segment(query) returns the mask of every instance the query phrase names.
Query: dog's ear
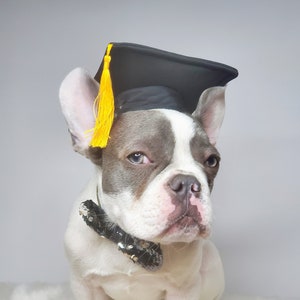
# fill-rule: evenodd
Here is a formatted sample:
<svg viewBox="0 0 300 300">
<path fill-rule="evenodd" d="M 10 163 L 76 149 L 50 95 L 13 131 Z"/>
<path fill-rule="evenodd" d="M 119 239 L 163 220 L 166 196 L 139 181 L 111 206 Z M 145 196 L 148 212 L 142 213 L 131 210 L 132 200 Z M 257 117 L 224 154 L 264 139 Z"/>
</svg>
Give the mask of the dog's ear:
<svg viewBox="0 0 300 300">
<path fill-rule="evenodd" d="M 225 108 L 225 87 L 211 87 L 213 88 L 206 89 L 201 95 L 196 109 L 192 115 L 194 117 L 201 123 L 205 131 L 208 136 L 209 140 L 212 145 L 215 145 L 218 137 L 219 130 L 222 124 L 224 116 Z"/>
<path fill-rule="evenodd" d="M 76 68 L 68 74 L 61 84 L 59 92 L 59 96 L 63 114 L 64 114 L 72 139 L 74 150 L 86 156 L 86 150 L 88 149 L 91 138 L 91 134 L 87 134 L 87 131 L 93 128 L 95 122 L 93 109 L 94 101 L 98 93 L 99 85 L 84 69 Z"/>
</svg>

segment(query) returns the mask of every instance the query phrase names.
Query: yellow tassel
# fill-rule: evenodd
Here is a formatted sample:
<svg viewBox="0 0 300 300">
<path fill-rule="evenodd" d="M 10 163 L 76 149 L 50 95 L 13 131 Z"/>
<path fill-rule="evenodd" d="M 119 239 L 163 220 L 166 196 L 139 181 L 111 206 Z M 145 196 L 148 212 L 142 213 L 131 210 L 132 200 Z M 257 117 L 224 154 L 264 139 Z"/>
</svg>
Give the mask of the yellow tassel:
<svg viewBox="0 0 300 300">
<path fill-rule="evenodd" d="M 107 48 L 106 54 L 104 57 L 104 61 L 102 73 L 100 83 L 99 91 L 94 103 L 95 121 L 95 126 L 93 130 L 93 136 L 89 145 L 93 147 L 98 147 L 105 148 L 108 142 L 109 136 L 113 121 L 114 117 L 114 98 L 110 73 L 109 67 L 111 59 L 110 52 L 113 45 L 109 44 Z"/>
</svg>

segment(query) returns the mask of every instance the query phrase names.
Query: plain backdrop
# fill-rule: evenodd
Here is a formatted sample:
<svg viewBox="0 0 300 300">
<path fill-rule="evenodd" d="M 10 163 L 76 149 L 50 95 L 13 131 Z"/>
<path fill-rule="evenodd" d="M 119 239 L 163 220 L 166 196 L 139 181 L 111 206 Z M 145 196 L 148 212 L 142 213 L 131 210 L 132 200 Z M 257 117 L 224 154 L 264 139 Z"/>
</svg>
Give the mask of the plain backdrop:
<svg viewBox="0 0 300 300">
<path fill-rule="evenodd" d="M 1 191 L 0 224 L 0 281 L 21 282 L 41 281 L 54 283 L 68 281 L 68 267 L 63 248 L 63 237 L 72 203 L 92 174 L 93 168 L 89 161 L 73 152 L 65 123 L 60 110 L 58 99 L 59 85 L 68 72 L 79 65 L 94 74 L 97 70 L 108 41 L 134 42 L 175 52 L 225 63 L 239 69 L 240 76 L 228 85 L 226 97 L 227 105 L 226 115 L 218 144 L 222 157 L 222 165 L 213 191 L 214 215 L 214 227 L 213 238 L 219 249 L 224 262 L 228 292 L 252 295 L 287 297 L 300 297 L 300 217 L 300 185 L 299 181 L 300 155 L 300 109 L 299 88 L 300 66 L 299 60 L 300 46 L 300 1 L 188 1 L 169 0 L 165 1 L 44 1 L 0 0 L 0 105 L 1 150 L 0 161 Z"/>
</svg>

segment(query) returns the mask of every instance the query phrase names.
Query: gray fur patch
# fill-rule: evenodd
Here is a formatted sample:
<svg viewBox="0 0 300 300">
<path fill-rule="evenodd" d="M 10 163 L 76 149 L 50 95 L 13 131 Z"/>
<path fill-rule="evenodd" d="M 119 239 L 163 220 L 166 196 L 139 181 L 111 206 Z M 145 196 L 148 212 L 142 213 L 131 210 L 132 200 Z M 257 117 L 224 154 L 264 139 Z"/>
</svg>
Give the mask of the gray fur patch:
<svg viewBox="0 0 300 300">
<path fill-rule="evenodd" d="M 216 177 L 219 168 L 219 164 L 214 168 L 207 166 L 206 162 L 209 157 L 209 156 L 214 155 L 220 159 L 220 157 L 219 153 L 215 147 L 211 144 L 210 143 L 208 138 L 205 132 L 197 121 L 195 121 L 197 124 L 197 128 L 195 136 L 193 138 L 190 143 L 191 152 L 194 159 L 203 166 L 203 169 L 206 175 L 208 183 L 211 191 L 213 187 L 214 178 Z"/>
<path fill-rule="evenodd" d="M 111 132 L 111 136 L 108 144 L 106 148 L 102 150 L 102 158 L 103 180 L 102 178 L 103 191 L 108 194 L 117 194 L 128 188 L 134 195 L 137 200 L 152 180 L 165 168 L 169 165 L 172 159 L 175 143 L 175 138 L 171 128 L 170 122 L 160 111 L 150 110 L 146 111 L 135 111 L 122 114 L 116 119 Z M 151 162 L 147 164 L 133 164 L 128 160 L 128 156 L 133 153 L 142 153 L 146 155 Z"/>
</svg>

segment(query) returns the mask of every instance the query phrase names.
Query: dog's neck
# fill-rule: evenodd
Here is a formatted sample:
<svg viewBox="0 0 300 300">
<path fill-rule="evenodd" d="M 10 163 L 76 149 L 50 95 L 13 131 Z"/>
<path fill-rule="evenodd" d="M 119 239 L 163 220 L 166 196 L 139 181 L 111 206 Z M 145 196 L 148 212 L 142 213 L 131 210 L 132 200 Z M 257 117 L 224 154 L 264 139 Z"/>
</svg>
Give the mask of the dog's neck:
<svg viewBox="0 0 300 300">
<path fill-rule="evenodd" d="M 138 263 L 144 268 L 150 271 L 155 271 L 161 268 L 163 259 L 162 251 L 159 244 L 156 244 L 150 241 L 146 241 L 133 236 L 127 233 L 116 224 L 111 221 L 105 212 L 101 207 L 98 195 L 98 188 L 97 186 L 96 196 L 98 205 L 92 200 L 87 200 L 81 203 L 80 209 L 79 211 L 87 225 L 100 235 L 100 237 L 105 238 L 113 242 L 117 246 L 119 250 L 131 259 L 134 263 Z"/>
</svg>

